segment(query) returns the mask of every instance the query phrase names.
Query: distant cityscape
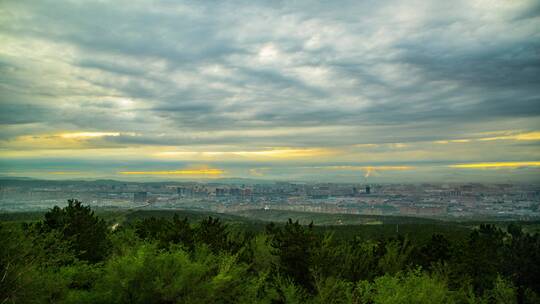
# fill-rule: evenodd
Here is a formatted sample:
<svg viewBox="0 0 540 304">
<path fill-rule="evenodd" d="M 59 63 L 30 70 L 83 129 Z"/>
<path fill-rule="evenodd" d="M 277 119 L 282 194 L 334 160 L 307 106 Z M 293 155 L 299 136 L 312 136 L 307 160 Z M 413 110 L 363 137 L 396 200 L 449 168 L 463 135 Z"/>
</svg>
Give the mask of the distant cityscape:
<svg viewBox="0 0 540 304">
<path fill-rule="evenodd" d="M 496 217 L 527 220 L 540 218 L 540 186 L 531 184 L 484 184 L 478 183 L 456 184 L 373 184 L 351 183 L 301 183 L 289 182 L 257 183 L 253 181 L 249 183 L 193 182 L 159 182 L 145 183 L 110 181 L 69 181 L 13 180 L 0 180 L 0 212 L 29 211 L 45 210 L 55 205 L 65 205 L 67 199 L 76 198 L 95 208 L 129 208 L 208 210 L 221 213 L 232 213 L 248 210 L 281 210 L 326 213 L 361 214 L 366 215 L 394 215 L 424 217 L 452 218 Z"/>
</svg>

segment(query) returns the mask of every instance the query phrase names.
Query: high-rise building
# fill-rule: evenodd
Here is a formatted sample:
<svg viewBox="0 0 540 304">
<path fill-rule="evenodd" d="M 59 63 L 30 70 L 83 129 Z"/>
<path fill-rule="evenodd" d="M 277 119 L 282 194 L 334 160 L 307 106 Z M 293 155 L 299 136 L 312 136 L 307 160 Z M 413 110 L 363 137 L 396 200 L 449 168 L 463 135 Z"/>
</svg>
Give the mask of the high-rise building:
<svg viewBox="0 0 540 304">
<path fill-rule="evenodd" d="M 141 192 L 135 192 L 133 197 L 133 201 L 137 203 L 146 202 L 147 200 L 147 192 L 143 191 Z"/>
<path fill-rule="evenodd" d="M 229 189 L 229 192 L 230 196 L 238 197 L 241 196 L 241 189 L 237 188 L 233 188 Z"/>
<path fill-rule="evenodd" d="M 227 189 L 221 188 L 217 188 L 215 189 L 216 197 L 222 197 L 226 196 L 227 192 Z"/>
<path fill-rule="evenodd" d="M 189 197 L 193 196 L 193 190 L 192 188 L 182 187 L 178 187 L 177 190 L 177 194 L 182 197 Z"/>
</svg>

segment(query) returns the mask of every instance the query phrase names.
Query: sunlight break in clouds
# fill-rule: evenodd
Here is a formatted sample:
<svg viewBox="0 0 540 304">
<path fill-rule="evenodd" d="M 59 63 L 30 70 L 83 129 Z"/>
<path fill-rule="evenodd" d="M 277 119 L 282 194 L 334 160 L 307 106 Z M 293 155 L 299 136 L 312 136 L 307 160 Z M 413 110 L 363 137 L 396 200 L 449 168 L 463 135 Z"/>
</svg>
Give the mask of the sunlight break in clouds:
<svg viewBox="0 0 540 304">
<path fill-rule="evenodd" d="M 513 169 L 529 167 L 540 167 L 540 161 L 532 161 L 530 162 L 500 162 L 482 163 L 478 163 L 458 164 L 448 166 L 451 168 L 476 169 L 502 169 L 504 168 Z"/>
<path fill-rule="evenodd" d="M 321 167 L 323 168 L 331 170 L 352 170 L 371 171 L 394 171 L 407 170 L 411 170 L 415 168 L 416 167 L 410 166 L 390 166 L 383 165 L 379 166 L 333 166 Z"/>
<path fill-rule="evenodd" d="M 478 139 L 484 141 L 503 140 L 507 140 L 528 141 L 540 141 L 540 131 L 535 131 L 537 132 L 532 132 L 516 134 L 505 135 L 490 137 L 482 138 Z"/>
<path fill-rule="evenodd" d="M 226 172 L 222 170 L 214 168 L 202 168 L 200 169 L 185 169 L 165 171 L 119 171 L 118 174 L 127 175 L 170 175 L 191 176 L 213 176 L 222 175 Z"/>
<path fill-rule="evenodd" d="M 60 137 L 67 138 L 79 138 L 94 137 L 113 136 L 120 136 L 120 132 L 77 132 L 73 133 L 65 133 L 59 134 Z"/>
<path fill-rule="evenodd" d="M 46 173 L 48 174 L 55 175 L 83 175 L 84 173 L 85 172 L 77 171 L 50 171 Z"/>
<path fill-rule="evenodd" d="M 308 149 L 293 149 L 287 148 L 281 149 L 277 148 L 277 149 L 264 150 L 260 151 L 168 151 L 156 153 L 156 156 L 167 158 L 177 158 L 199 156 L 203 158 L 212 158 L 225 159 L 229 157 L 242 157 L 248 159 L 283 159 L 312 158 L 331 154 L 336 152 L 325 149 L 314 148 Z"/>
</svg>

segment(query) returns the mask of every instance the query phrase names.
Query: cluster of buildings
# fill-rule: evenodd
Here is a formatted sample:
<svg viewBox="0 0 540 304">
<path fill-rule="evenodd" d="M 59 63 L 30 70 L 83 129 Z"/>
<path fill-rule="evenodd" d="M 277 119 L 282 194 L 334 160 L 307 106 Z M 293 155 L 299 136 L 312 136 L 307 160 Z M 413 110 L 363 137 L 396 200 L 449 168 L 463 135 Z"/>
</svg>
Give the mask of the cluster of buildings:
<svg viewBox="0 0 540 304">
<path fill-rule="evenodd" d="M 398 215 L 428 217 L 508 217 L 525 219 L 532 218 L 540 218 L 540 185 L 524 184 L 484 184 L 478 183 L 456 184 L 378 184 L 336 183 L 292 183 L 286 182 L 241 184 L 237 183 L 219 183 L 174 182 L 142 183 L 111 181 L 66 181 L 0 180 L 0 211 L 8 211 L 46 209 L 54 205 L 63 205 L 68 198 L 76 198 L 95 207 L 116 208 L 131 208 L 136 207 L 198 209 L 222 212 L 235 212 L 254 209 L 380 215 Z"/>
</svg>

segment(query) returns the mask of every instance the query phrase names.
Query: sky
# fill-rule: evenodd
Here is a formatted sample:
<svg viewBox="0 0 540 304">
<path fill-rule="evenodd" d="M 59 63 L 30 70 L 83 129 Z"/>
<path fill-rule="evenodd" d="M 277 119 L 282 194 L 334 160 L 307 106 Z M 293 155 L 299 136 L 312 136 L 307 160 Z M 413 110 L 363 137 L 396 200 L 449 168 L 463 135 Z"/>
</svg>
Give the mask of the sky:
<svg viewBox="0 0 540 304">
<path fill-rule="evenodd" d="M 123 1 L 5 0 L 0 3 L 0 176 L 64 179 L 175 180 L 237 177 L 276 180 L 353 182 L 540 182 L 540 2 L 515 0 L 419 1 L 152 1 Z"/>
</svg>

